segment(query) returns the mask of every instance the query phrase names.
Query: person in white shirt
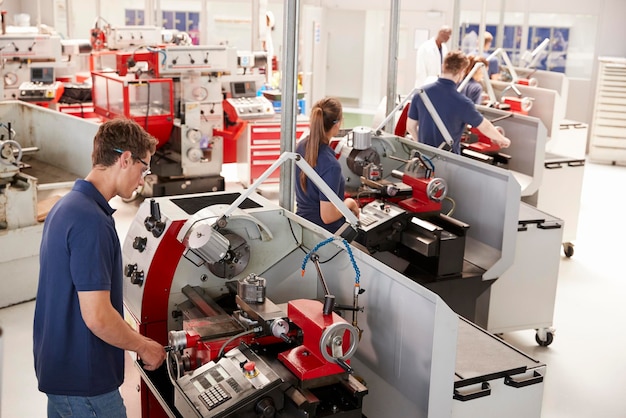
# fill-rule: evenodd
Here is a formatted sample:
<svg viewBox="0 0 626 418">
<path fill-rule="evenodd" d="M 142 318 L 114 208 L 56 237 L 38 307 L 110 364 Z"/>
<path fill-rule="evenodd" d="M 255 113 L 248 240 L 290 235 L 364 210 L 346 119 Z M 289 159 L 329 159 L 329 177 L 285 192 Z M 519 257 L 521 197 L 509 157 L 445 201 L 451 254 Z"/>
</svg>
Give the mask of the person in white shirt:
<svg viewBox="0 0 626 418">
<path fill-rule="evenodd" d="M 446 43 L 450 38 L 452 33 L 451 27 L 444 25 L 439 30 L 436 36 L 426 41 L 418 48 L 416 66 L 416 76 L 415 87 L 422 87 L 426 82 L 435 81 L 441 73 L 443 58 L 447 55 L 448 51 Z"/>
</svg>

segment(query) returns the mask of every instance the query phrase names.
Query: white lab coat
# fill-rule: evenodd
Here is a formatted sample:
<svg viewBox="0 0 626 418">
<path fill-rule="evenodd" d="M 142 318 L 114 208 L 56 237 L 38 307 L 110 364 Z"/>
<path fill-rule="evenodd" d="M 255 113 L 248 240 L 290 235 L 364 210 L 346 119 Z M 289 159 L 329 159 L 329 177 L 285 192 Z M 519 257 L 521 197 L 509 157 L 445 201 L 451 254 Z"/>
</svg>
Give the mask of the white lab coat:
<svg viewBox="0 0 626 418">
<path fill-rule="evenodd" d="M 427 82 L 437 78 L 441 74 L 443 58 L 447 55 L 448 51 L 446 44 L 442 44 L 441 55 L 438 49 L 434 37 L 421 44 L 417 52 L 415 87 L 421 87 Z"/>
</svg>

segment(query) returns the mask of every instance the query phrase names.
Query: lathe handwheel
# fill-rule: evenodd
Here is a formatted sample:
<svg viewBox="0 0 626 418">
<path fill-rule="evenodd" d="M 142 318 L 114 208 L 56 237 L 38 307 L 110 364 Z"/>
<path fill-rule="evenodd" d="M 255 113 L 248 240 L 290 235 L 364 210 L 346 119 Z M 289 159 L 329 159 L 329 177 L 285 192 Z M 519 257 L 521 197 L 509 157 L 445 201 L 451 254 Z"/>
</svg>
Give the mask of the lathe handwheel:
<svg viewBox="0 0 626 418">
<path fill-rule="evenodd" d="M 0 142 L 0 163 L 7 165 L 13 165 L 19 163 L 21 160 L 23 152 L 21 146 L 17 141 L 10 140 Z"/>
<path fill-rule="evenodd" d="M 173 383 L 185 375 L 185 372 L 191 369 L 191 363 L 190 359 L 188 355 L 177 352 L 167 352 L 166 364 L 167 368 L 170 379 Z"/>
<path fill-rule="evenodd" d="M 447 193 L 447 184 L 444 179 L 440 178 L 433 178 L 428 184 L 426 192 L 429 199 L 436 202 L 442 201 L 446 197 Z"/>
<path fill-rule="evenodd" d="M 353 356 L 357 349 L 358 341 L 358 330 L 350 324 L 345 322 L 338 322 L 331 325 L 324 330 L 320 339 L 320 351 L 327 362 L 334 362 L 337 360 L 345 361 Z M 343 339 L 346 331 L 349 332 L 351 338 L 349 348 L 343 353 Z M 332 355 L 328 352 L 329 348 Z"/>
</svg>

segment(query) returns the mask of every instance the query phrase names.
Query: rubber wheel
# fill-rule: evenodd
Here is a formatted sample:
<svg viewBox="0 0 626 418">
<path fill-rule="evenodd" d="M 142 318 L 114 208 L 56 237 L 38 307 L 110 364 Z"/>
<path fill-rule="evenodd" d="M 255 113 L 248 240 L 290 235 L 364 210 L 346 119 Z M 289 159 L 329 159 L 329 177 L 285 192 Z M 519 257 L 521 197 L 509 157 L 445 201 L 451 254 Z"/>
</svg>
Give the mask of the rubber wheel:
<svg viewBox="0 0 626 418">
<path fill-rule="evenodd" d="M 569 258 L 573 256 L 574 254 L 574 247 L 572 243 L 563 243 L 563 250 L 566 257 Z"/>
<path fill-rule="evenodd" d="M 544 347 L 548 346 L 553 342 L 554 338 L 554 337 L 553 333 L 548 331 L 546 334 L 546 339 L 545 341 L 540 339 L 538 333 L 536 333 L 535 338 L 537 344 Z"/>
</svg>

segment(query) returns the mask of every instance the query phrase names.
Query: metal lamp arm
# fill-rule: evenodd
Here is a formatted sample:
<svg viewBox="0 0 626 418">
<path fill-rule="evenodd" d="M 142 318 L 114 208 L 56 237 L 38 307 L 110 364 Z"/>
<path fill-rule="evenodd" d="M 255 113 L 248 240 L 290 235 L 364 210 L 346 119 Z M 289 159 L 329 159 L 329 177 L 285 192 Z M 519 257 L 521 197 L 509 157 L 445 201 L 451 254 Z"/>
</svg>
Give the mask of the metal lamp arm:
<svg viewBox="0 0 626 418">
<path fill-rule="evenodd" d="M 345 204 L 304 159 L 300 154 L 292 152 L 283 152 L 275 162 L 243 193 L 226 209 L 221 219 L 224 220 L 232 214 L 246 198 L 250 196 L 270 175 L 286 161 L 293 160 L 305 174 L 324 194 L 335 206 L 345 218 L 354 228 L 358 227 L 358 218 L 349 210 Z"/>
<path fill-rule="evenodd" d="M 449 132 L 429 98 L 425 91 L 422 89 L 417 89 L 419 95 L 423 102 L 427 110 L 433 119 L 438 129 L 444 138 L 445 142 L 452 148 L 453 140 Z"/>
<path fill-rule="evenodd" d="M 473 67 L 472 69 L 463 80 L 458 87 L 457 90 L 460 93 L 474 76 L 478 70 L 480 70 L 485 65 L 481 62 L 477 62 Z"/>
<path fill-rule="evenodd" d="M 388 115 L 387 116 L 379 125 L 375 130 L 376 134 L 376 135 L 380 135 L 382 130 L 387 124 L 398 110 L 403 107 L 406 102 L 411 99 L 414 95 L 419 89 L 420 88 L 414 88 Z"/>
<path fill-rule="evenodd" d="M 502 56 L 503 59 L 512 79 L 512 82 L 516 83 L 520 79 L 516 72 L 512 63 L 506 51 L 501 48 L 498 48 L 486 59 L 489 60 L 499 55 Z"/>
<path fill-rule="evenodd" d="M 533 68 L 533 67 L 537 62 L 541 56 L 540 52 L 542 52 L 546 49 L 550 42 L 550 38 L 545 38 L 544 41 L 533 50 L 531 54 L 532 60 L 528 63 L 527 68 Z"/>
</svg>

